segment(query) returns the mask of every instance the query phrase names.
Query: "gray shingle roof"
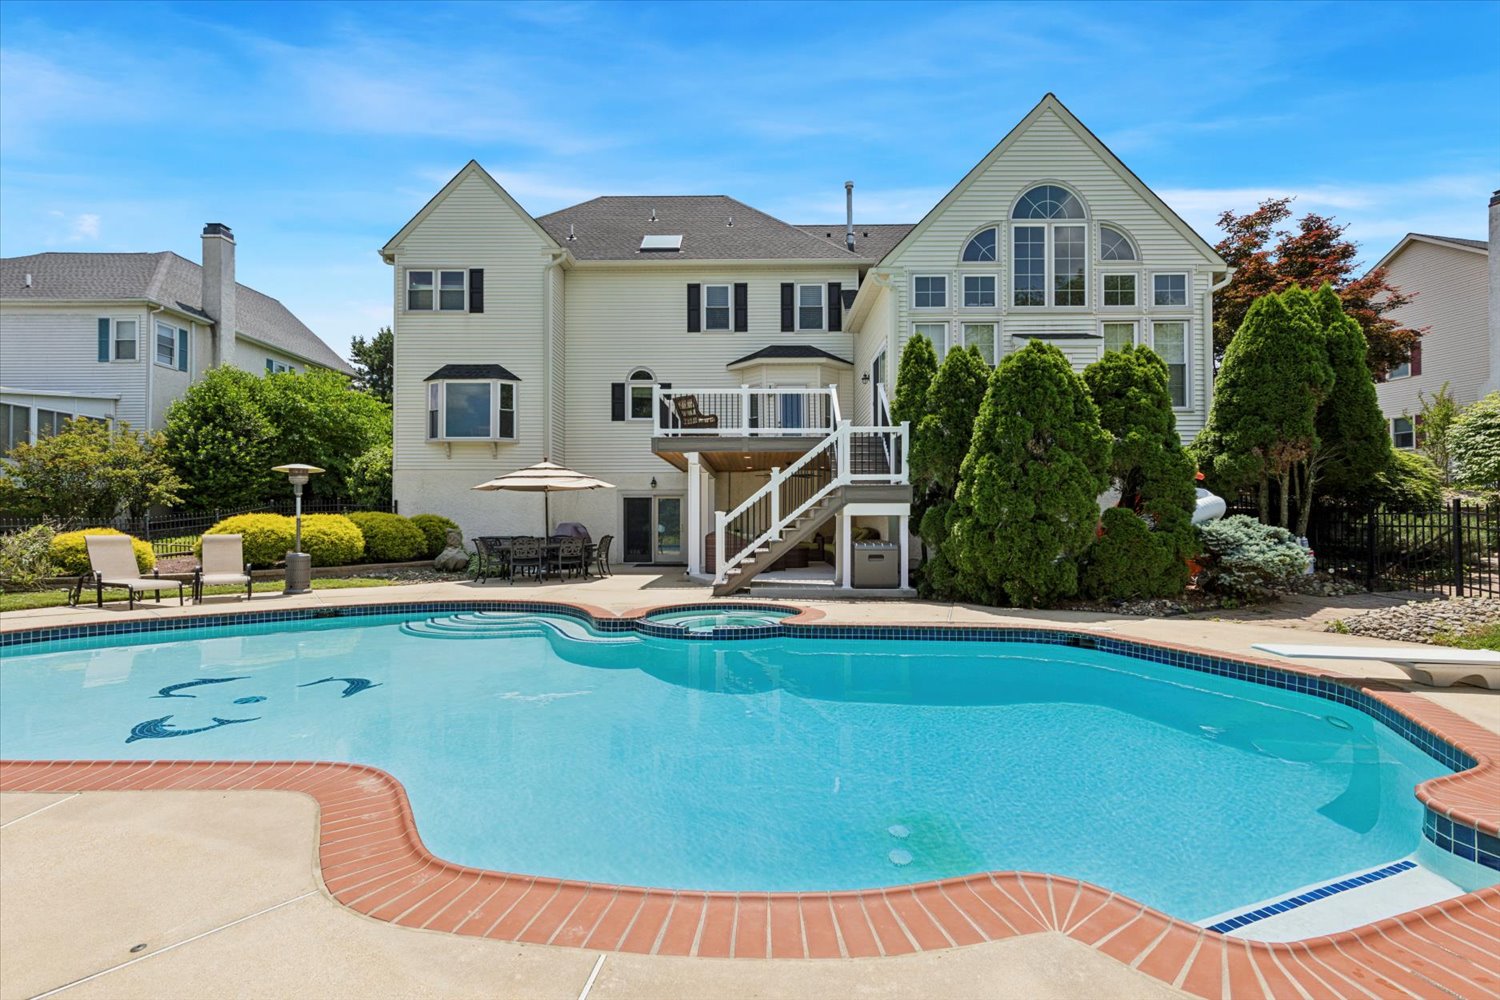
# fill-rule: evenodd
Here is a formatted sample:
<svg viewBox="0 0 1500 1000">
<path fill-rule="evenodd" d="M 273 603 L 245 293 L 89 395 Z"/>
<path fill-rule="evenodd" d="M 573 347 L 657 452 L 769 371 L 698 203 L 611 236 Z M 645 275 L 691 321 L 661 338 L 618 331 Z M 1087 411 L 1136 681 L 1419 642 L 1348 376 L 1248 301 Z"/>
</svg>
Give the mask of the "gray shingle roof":
<svg viewBox="0 0 1500 1000">
<path fill-rule="evenodd" d="M 0 297 L 8 301 L 123 301 L 147 299 L 208 319 L 202 308 L 201 266 L 174 253 L 83 253 L 53 252 L 0 259 Z M 352 373 L 350 366 L 278 300 L 237 282 L 236 308 L 238 333 L 295 356 L 344 373 Z M 25 286 L 24 275 L 32 275 L 31 288 Z"/>
<path fill-rule="evenodd" d="M 1488 250 L 1488 241 L 1449 237 L 1432 234 L 1413 233 L 1410 235 L 1428 239 L 1478 249 Z"/>
<path fill-rule="evenodd" d="M 872 260 L 863 252 L 849 254 L 841 240 L 834 244 L 723 195 L 675 195 L 671 196 L 604 196 L 537 218 L 537 222 L 578 260 L 834 260 L 857 262 Z M 643 235 L 682 235 L 680 252 L 640 251 Z M 571 224 L 574 238 L 568 239 Z"/>
<path fill-rule="evenodd" d="M 808 359 L 829 360 L 852 366 L 852 362 L 817 347 L 809 345 L 772 345 L 728 363 L 725 367 L 731 367 L 755 360 L 774 359 Z"/>
<path fill-rule="evenodd" d="M 877 262 L 883 258 L 914 228 L 916 224 L 855 224 L 855 257 Z M 798 228 L 818 238 L 835 244 L 840 247 L 844 246 L 846 228 L 844 223 L 822 224 L 798 224 Z"/>
<path fill-rule="evenodd" d="M 518 382 L 522 380 L 503 366 L 496 364 L 451 364 L 440 367 L 423 381 L 462 379 L 492 379 Z"/>
</svg>

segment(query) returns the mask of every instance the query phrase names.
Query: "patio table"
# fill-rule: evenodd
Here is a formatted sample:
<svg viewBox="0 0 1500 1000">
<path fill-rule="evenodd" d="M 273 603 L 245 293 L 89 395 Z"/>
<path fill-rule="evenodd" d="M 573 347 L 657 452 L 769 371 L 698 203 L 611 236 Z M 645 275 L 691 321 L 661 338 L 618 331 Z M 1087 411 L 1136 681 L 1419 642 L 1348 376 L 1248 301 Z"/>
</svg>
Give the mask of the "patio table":
<svg viewBox="0 0 1500 1000">
<path fill-rule="evenodd" d="M 510 576 L 509 558 L 512 539 L 499 536 L 475 536 L 476 546 L 481 538 L 490 539 L 499 539 L 496 547 L 505 561 L 505 565 L 499 568 L 499 575 L 506 577 Z M 597 551 L 597 544 L 591 540 L 586 540 L 584 546 L 583 578 L 590 579 L 594 576 L 590 571 Z M 549 538 L 544 545 L 545 556 L 549 563 L 556 558 L 562 539 Z M 481 552 L 480 559 L 484 558 Z"/>
</svg>

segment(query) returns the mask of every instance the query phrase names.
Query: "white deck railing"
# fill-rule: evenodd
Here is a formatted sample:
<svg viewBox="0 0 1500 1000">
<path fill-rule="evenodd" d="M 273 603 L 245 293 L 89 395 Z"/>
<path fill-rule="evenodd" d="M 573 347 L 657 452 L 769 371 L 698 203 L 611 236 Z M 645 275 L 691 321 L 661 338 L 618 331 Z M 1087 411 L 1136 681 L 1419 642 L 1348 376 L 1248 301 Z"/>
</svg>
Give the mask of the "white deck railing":
<svg viewBox="0 0 1500 1000">
<path fill-rule="evenodd" d="M 653 392 L 654 435 L 661 437 L 684 436 L 797 436 L 820 437 L 831 433 L 842 420 L 836 384 L 817 388 L 761 388 L 742 385 L 737 388 L 655 388 Z"/>
</svg>

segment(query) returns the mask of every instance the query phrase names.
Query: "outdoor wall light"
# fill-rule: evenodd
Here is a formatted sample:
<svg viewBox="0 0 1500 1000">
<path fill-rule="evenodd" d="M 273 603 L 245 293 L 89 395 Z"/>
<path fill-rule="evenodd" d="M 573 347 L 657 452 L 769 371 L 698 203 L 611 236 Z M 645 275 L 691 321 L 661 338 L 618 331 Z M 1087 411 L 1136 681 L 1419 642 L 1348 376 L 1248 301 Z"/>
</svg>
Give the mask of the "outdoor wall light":
<svg viewBox="0 0 1500 1000">
<path fill-rule="evenodd" d="M 862 385 L 867 385 L 871 382 L 870 374 L 867 372 L 862 374 L 860 380 Z"/>
<path fill-rule="evenodd" d="M 658 484 L 657 479 L 653 476 L 650 482 L 650 488 L 653 490 L 657 489 Z"/>
<path fill-rule="evenodd" d="M 286 565 L 284 594 L 300 594 L 310 591 L 310 555 L 301 552 L 301 524 L 303 488 L 314 474 L 323 474 L 324 469 L 304 464 L 289 464 L 275 467 L 271 471 L 286 474 L 293 489 L 295 500 L 295 530 L 293 550 L 286 553 L 285 560 Z"/>
</svg>

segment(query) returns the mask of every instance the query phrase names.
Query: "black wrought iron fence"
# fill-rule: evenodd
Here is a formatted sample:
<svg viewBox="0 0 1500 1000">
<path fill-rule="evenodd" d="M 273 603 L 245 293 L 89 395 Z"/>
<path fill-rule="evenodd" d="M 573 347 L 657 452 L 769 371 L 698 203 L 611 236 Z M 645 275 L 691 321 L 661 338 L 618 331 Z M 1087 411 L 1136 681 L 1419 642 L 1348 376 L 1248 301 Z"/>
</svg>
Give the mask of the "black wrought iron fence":
<svg viewBox="0 0 1500 1000">
<path fill-rule="evenodd" d="M 1308 540 L 1320 571 L 1359 582 L 1368 589 L 1450 593 L 1456 596 L 1500 596 L 1500 507 L 1473 505 L 1455 499 L 1442 506 L 1416 511 L 1362 510 L 1331 506 L 1314 509 L 1308 528 Z M 1242 498 L 1230 506 L 1228 514 L 1257 515 L 1254 498 Z"/>
</svg>

